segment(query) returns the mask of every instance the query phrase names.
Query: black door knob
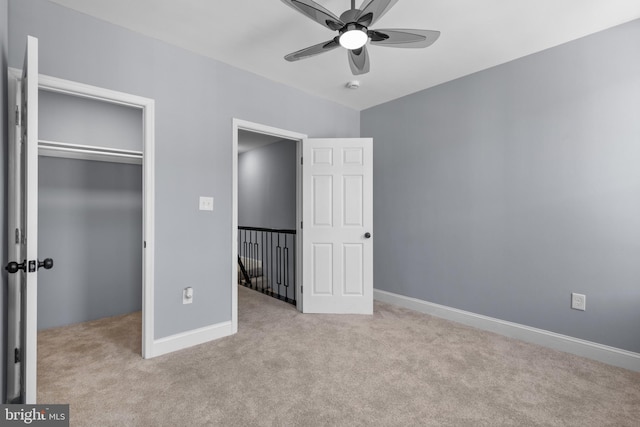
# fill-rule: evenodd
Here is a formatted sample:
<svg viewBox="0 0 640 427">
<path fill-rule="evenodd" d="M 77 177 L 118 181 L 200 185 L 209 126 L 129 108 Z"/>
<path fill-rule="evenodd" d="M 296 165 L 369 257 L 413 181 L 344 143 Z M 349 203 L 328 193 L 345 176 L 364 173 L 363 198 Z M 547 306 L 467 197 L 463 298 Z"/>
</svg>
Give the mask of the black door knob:
<svg viewBox="0 0 640 427">
<path fill-rule="evenodd" d="M 54 262 L 52 258 L 47 258 L 43 260 L 45 261 L 39 261 L 38 264 L 38 269 L 42 267 L 43 267 L 48 270 L 52 268 L 54 264 Z"/>
<path fill-rule="evenodd" d="M 364 237 L 368 239 L 371 238 L 371 234 L 370 232 L 366 232 L 364 236 Z"/>
<path fill-rule="evenodd" d="M 5 270 L 6 270 L 11 274 L 17 273 L 20 269 L 26 272 L 26 262 L 24 261 L 21 263 L 14 262 L 10 262 L 5 266 Z"/>
</svg>

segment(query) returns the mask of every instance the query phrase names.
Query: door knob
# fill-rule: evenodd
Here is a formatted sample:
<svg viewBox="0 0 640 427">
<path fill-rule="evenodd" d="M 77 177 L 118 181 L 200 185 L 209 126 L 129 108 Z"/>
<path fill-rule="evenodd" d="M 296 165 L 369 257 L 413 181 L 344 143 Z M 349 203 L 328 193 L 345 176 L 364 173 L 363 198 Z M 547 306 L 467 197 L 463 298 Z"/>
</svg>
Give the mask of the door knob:
<svg viewBox="0 0 640 427">
<path fill-rule="evenodd" d="M 364 236 L 364 237 L 368 239 L 371 238 L 371 234 L 370 232 L 366 232 Z"/>
<path fill-rule="evenodd" d="M 47 258 L 43 260 L 45 261 L 38 261 L 38 269 L 42 267 L 43 267 L 48 270 L 52 268 L 54 264 L 54 262 L 52 258 Z"/>
<path fill-rule="evenodd" d="M 23 261 L 22 263 L 10 262 L 5 266 L 5 270 L 6 270 L 11 274 L 17 273 L 20 270 L 27 271 L 27 262 Z M 53 258 L 47 258 L 42 261 L 38 261 L 37 265 L 38 269 L 42 267 L 48 270 L 52 268 L 54 264 Z M 35 271 L 35 261 L 29 261 L 29 271 L 31 272 Z"/>
<path fill-rule="evenodd" d="M 20 269 L 26 272 L 26 260 L 21 263 L 14 262 L 10 262 L 5 266 L 5 270 L 6 270 L 11 274 L 17 273 Z"/>
</svg>

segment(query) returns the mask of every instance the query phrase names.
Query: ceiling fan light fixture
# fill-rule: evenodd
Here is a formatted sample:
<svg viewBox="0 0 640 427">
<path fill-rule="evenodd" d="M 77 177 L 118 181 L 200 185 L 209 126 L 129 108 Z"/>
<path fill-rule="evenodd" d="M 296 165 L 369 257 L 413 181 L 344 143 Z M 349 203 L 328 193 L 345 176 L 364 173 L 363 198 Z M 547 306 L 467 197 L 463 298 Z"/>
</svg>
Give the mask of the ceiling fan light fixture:
<svg viewBox="0 0 640 427">
<path fill-rule="evenodd" d="M 283 58 L 287 61 L 292 62 L 311 57 L 336 49 L 341 46 L 348 50 L 347 55 L 352 75 L 360 75 L 368 73 L 370 69 L 370 64 L 367 44 L 374 46 L 383 46 L 395 48 L 425 48 L 434 43 L 440 36 L 440 31 L 413 29 L 396 29 L 392 28 L 369 30 L 398 0 L 365 0 L 359 8 L 355 7 L 356 0 L 351 0 L 351 8 L 343 12 L 339 17 L 314 0 L 282 0 L 282 2 L 324 27 L 334 32 L 333 39 L 290 53 Z"/>
<path fill-rule="evenodd" d="M 349 23 L 344 29 L 341 33 L 338 40 L 341 46 L 347 49 L 352 50 L 358 49 L 362 47 L 367 43 L 368 39 L 368 35 L 366 31 L 366 27 L 353 23 Z"/>
</svg>

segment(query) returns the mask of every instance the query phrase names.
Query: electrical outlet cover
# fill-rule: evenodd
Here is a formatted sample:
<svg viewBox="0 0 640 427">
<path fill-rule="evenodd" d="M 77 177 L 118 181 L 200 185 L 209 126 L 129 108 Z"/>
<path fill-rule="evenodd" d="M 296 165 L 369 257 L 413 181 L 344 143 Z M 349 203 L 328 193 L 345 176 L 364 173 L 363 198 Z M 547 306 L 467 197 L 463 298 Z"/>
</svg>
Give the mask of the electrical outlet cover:
<svg viewBox="0 0 640 427">
<path fill-rule="evenodd" d="M 574 309 L 584 311 L 586 310 L 586 297 L 584 294 L 572 293 L 571 304 L 571 308 Z"/>
<path fill-rule="evenodd" d="M 209 197 L 201 196 L 199 199 L 199 209 L 203 211 L 213 211 L 214 209 L 214 199 L 213 197 Z"/>
</svg>

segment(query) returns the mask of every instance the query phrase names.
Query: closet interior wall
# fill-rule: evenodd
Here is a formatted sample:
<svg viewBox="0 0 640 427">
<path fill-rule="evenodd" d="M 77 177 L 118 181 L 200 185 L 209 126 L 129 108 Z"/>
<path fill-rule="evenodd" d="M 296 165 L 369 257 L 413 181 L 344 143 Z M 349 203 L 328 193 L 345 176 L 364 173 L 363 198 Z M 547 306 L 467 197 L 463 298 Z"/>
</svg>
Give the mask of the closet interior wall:
<svg viewBox="0 0 640 427">
<path fill-rule="evenodd" d="M 38 309 L 38 330 L 139 311 L 142 305 L 142 208 L 143 204 L 142 173 L 142 112 L 137 109 L 95 100 L 41 90 L 39 106 L 39 134 L 40 144 L 39 169 L 39 252 L 55 260 L 55 268 L 39 276 Z"/>
</svg>

